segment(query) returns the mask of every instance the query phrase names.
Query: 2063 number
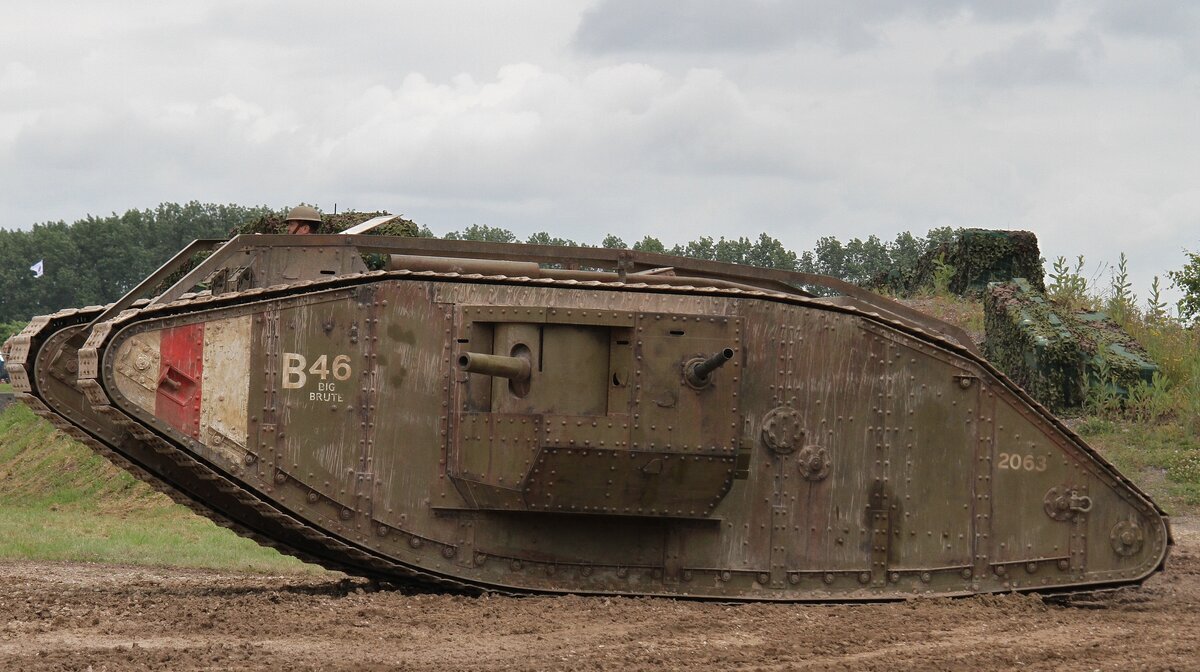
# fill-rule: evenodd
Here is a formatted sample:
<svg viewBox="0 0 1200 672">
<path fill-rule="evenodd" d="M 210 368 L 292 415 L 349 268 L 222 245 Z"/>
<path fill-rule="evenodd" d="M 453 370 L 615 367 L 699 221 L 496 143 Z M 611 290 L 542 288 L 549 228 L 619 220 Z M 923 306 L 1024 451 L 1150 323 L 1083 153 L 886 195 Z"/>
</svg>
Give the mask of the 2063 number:
<svg viewBox="0 0 1200 672">
<path fill-rule="evenodd" d="M 1040 472 L 1046 470 L 1047 466 L 1047 457 L 1044 455 L 1022 454 L 1000 452 L 997 468 L 1018 471 Z"/>
</svg>

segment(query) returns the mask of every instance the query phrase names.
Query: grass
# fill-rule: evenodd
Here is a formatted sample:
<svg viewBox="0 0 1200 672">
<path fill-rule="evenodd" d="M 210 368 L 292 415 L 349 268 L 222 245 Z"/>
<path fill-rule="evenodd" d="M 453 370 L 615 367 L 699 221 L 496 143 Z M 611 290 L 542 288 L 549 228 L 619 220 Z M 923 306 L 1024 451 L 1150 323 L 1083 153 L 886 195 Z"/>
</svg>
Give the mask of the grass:
<svg viewBox="0 0 1200 672">
<path fill-rule="evenodd" d="M 12 394 L 14 391 L 10 383 L 0 383 L 0 394 Z"/>
<path fill-rule="evenodd" d="M 1122 472 L 1136 482 L 1162 507 L 1172 514 L 1195 514 L 1200 506 L 1200 440 L 1176 424 L 1149 425 L 1092 416 L 1081 419 L 1077 426 L 1079 433 Z"/>
<path fill-rule="evenodd" d="M 319 573 L 323 570 L 239 537 L 177 505 L 120 513 L 64 507 L 22 506 L 0 508 L 0 560 L 79 561 L 161 566 L 174 566 L 267 573 Z"/>
<path fill-rule="evenodd" d="M 272 573 L 320 573 L 324 570 L 244 539 L 177 504 L 35 416 L 26 406 L 17 403 L 0 412 L 0 560 L 84 561 L 177 566 Z"/>
</svg>

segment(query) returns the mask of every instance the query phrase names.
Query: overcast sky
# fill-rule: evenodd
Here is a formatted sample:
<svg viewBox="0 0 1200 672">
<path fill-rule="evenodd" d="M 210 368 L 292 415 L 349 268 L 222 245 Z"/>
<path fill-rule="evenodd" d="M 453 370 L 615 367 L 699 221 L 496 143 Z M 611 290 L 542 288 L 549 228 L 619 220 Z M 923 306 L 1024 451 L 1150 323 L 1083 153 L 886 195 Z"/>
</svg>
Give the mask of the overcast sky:
<svg viewBox="0 0 1200 672">
<path fill-rule="evenodd" d="M 1184 265 L 1183 247 L 1200 252 L 1200 5 L 1190 1 L 914 0 L 752 1 L 685 0 L 365 1 L 46 1 L 6 5 L 0 37 L 0 226 L 10 229 L 189 200 L 283 207 L 306 201 L 324 209 L 390 210 L 443 233 L 476 223 L 509 228 L 522 237 L 537 230 L 594 244 L 611 232 L 632 243 L 648 233 L 670 245 L 701 237 L 770 234 L 800 252 L 825 235 L 884 238 L 946 225 L 1033 230 L 1046 257 L 1087 255 L 1089 272 L 1127 252 L 1138 295 L 1144 299 L 1152 276 Z"/>
</svg>

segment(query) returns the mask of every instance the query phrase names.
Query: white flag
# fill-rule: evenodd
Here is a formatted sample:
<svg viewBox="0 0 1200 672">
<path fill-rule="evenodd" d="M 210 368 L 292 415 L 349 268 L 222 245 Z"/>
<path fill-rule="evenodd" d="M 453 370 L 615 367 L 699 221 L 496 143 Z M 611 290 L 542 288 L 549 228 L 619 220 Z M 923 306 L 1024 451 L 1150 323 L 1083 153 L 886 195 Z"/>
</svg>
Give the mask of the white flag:
<svg viewBox="0 0 1200 672">
<path fill-rule="evenodd" d="M 44 260 L 40 260 L 30 267 L 30 270 L 34 272 L 35 277 L 42 277 L 44 274 Z"/>
</svg>

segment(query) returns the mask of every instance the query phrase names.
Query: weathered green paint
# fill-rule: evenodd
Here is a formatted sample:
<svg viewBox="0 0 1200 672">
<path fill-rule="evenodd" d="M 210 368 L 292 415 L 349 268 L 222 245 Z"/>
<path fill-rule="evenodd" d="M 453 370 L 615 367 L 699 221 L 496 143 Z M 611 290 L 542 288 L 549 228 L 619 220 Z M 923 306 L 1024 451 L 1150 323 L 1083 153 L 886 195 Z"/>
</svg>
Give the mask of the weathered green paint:
<svg viewBox="0 0 1200 672">
<path fill-rule="evenodd" d="M 987 363 L 968 351 L 858 309 L 782 294 L 677 287 L 409 274 L 400 271 L 147 309 L 96 327 L 79 360 L 98 361 L 82 380 L 90 398 L 143 435 L 161 436 L 159 453 L 201 461 L 232 488 L 222 510 L 264 530 L 282 512 L 280 543 L 375 576 L 497 589 L 778 600 L 877 599 L 1137 582 L 1159 567 L 1169 541 L 1165 519 L 1152 503 Z M 114 366 L 164 329 L 239 317 L 250 319 L 245 456 L 184 437 L 121 392 Z M 529 377 L 521 380 L 468 372 L 457 363 L 464 352 L 520 358 L 530 363 Z M 728 348 L 734 356 L 700 380 L 688 376 L 689 367 Z M 208 329 L 206 347 L 231 347 L 238 330 Z M 171 472 L 179 490 L 193 497 L 189 477 Z"/>
</svg>

